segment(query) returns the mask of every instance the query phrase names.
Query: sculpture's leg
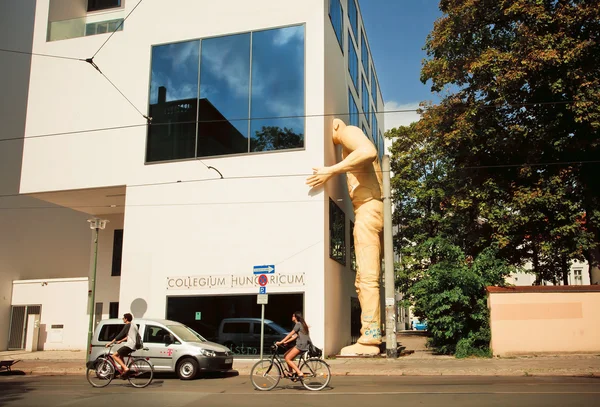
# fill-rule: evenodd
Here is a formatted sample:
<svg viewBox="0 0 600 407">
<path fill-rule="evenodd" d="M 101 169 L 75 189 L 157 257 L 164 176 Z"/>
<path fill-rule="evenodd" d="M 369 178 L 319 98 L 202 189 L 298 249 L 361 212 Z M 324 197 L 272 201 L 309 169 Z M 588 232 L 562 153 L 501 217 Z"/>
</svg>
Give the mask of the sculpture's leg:
<svg viewBox="0 0 600 407">
<path fill-rule="evenodd" d="M 354 231 L 357 266 L 357 275 L 355 283 L 361 308 L 361 336 L 356 344 L 343 348 L 341 355 L 374 355 L 379 354 L 379 346 L 381 342 L 380 303 L 380 293 L 379 284 L 381 268 L 381 232 L 383 227 L 382 202 L 374 200 L 361 205 L 356 211 L 356 215 Z"/>
</svg>

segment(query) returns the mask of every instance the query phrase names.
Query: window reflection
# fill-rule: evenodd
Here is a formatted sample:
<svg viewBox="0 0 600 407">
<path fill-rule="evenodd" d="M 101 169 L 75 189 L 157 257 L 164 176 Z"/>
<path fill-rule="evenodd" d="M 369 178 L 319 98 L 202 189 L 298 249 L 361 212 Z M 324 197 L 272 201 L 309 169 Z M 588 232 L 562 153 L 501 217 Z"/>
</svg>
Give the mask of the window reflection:
<svg viewBox="0 0 600 407">
<path fill-rule="evenodd" d="M 252 48 L 251 126 L 250 124 L 251 152 L 296 148 L 304 147 L 304 26 L 291 27 L 257 32 L 253 33 Z"/>
<path fill-rule="evenodd" d="M 248 121 L 243 119 L 248 117 L 249 105 L 250 51 L 250 33 L 203 40 L 201 46 L 200 90 L 198 140 L 197 155 L 200 157 L 248 152 Z"/>
<path fill-rule="evenodd" d="M 148 131 L 147 162 L 286 149 L 302 148 L 304 144 L 305 121 L 304 92 L 304 26 L 289 27 L 153 47 L 149 115 L 153 119 Z"/>
<path fill-rule="evenodd" d="M 349 124 L 358 127 L 359 125 L 359 119 L 358 108 L 353 95 L 351 91 L 349 89 L 348 93 L 349 103 Z"/>
<path fill-rule="evenodd" d="M 194 157 L 196 137 L 196 123 L 198 95 L 198 63 L 199 41 L 192 41 L 153 47 L 152 52 L 152 67 L 150 93 L 150 106 L 149 113 L 153 120 L 148 132 L 147 161 L 157 161 L 190 158 Z"/>
</svg>

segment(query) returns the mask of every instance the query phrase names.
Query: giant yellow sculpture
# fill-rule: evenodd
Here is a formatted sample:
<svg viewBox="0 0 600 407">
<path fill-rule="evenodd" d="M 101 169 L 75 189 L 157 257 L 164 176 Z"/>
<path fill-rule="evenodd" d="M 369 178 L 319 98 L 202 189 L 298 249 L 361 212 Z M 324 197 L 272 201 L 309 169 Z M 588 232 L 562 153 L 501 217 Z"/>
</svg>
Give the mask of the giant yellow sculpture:
<svg viewBox="0 0 600 407">
<path fill-rule="evenodd" d="M 381 336 L 380 313 L 380 290 L 379 285 L 381 269 L 381 241 L 383 226 L 383 211 L 381 171 L 376 149 L 373 144 L 357 126 L 347 126 L 341 119 L 334 119 L 333 124 L 333 144 L 342 146 L 342 161 L 330 167 L 313 168 L 313 173 L 305 182 L 311 187 L 318 187 L 324 184 L 332 177 L 338 174 L 346 173 L 349 193 L 353 206 L 355 215 L 354 238 L 357 269 L 355 284 L 361 308 L 361 335 L 356 344 L 344 347 L 340 355 L 376 355 L 380 353 Z"/>
</svg>

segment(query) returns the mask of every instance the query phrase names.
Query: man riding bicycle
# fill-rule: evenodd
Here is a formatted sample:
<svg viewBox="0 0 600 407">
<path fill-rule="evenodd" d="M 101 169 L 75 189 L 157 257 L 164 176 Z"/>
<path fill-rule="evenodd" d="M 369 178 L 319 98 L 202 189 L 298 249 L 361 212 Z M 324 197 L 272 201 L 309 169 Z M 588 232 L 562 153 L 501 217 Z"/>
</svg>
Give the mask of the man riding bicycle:
<svg viewBox="0 0 600 407">
<path fill-rule="evenodd" d="M 134 351 L 136 344 L 136 340 L 138 333 L 138 329 L 136 325 L 131 323 L 133 319 L 132 313 L 124 313 L 123 318 L 124 326 L 120 333 L 110 342 L 105 346 L 110 348 L 114 343 L 119 344 L 126 341 L 125 345 L 121 347 L 112 355 L 115 361 L 120 365 L 123 370 L 123 376 L 128 375 L 129 369 L 124 363 L 123 359 Z"/>
</svg>

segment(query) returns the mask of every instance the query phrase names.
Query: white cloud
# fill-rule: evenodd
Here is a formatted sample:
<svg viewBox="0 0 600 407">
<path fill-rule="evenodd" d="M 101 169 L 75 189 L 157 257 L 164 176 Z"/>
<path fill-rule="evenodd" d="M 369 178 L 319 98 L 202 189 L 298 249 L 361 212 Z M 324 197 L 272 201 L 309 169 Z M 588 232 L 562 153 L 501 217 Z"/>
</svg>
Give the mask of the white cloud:
<svg viewBox="0 0 600 407">
<path fill-rule="evenodd" d="M 401 126 L 407 126 L 414 122 L 419 121 L 421 117 L 416 111 L 419 107 L 419 102 L 404 104 L 400 104 L 394 101 L 389 101 L 385 103 L 384 111 L 391 113 L 386 113 L 384 117 L 385 131 Z M 409 112 L 404 112 L 404 110 L 413 110 Z M 402 112 L 389 112 L 392 111 L 399 111 L 400 109 Z"/>
<path fill-rule="evenodd" d="M 304 36 L 304 26 L 297 26 L 295 27 L 290 27 L 277 30 L 275 36 L 273 40 L 274 45 L 279 46 L 284 46 L 293 39 L 303 40 Z"/>
</svg>

